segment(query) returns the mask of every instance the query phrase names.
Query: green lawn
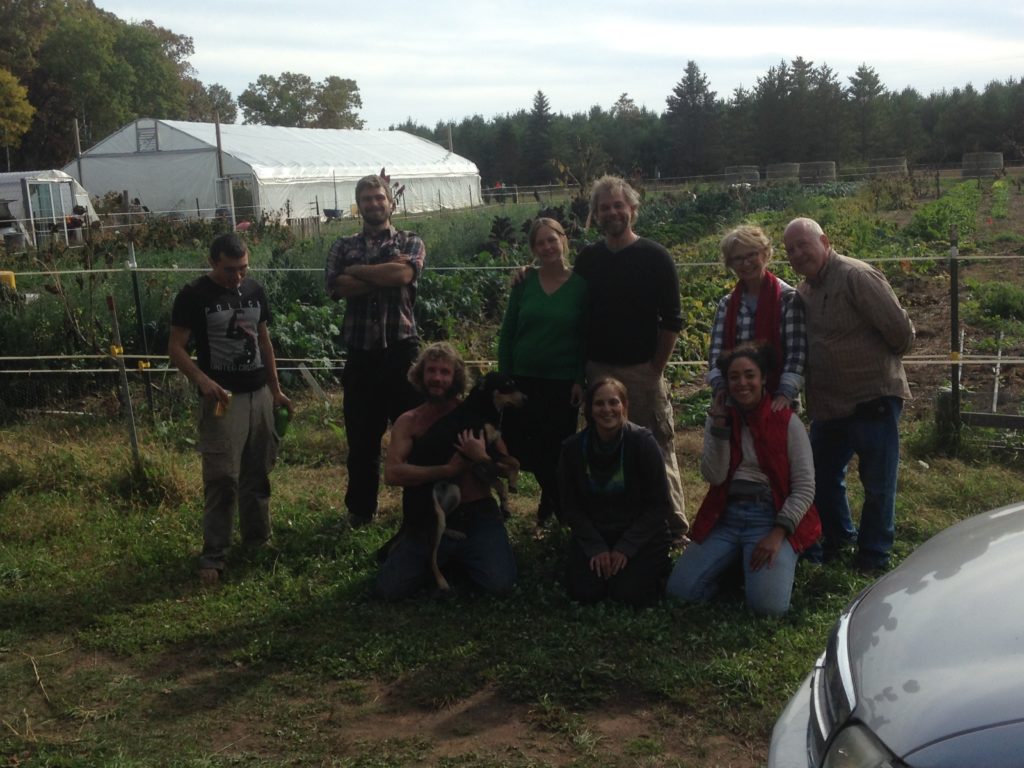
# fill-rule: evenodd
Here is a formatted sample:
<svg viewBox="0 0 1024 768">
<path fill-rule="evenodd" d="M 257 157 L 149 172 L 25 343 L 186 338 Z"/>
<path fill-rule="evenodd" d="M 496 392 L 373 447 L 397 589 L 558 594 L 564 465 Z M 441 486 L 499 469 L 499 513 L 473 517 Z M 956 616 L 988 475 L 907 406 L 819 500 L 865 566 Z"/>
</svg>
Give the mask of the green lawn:
<svg viewBox="0 0 1024 768">
<path fill-rule="evenodd" d="M 342 523 L 343 439 L 323 425 L 325 410 L 307 403 L 289 432 L 274 479 L 274 550 L 236 554 L 221 588 L 201 589 L 194 574 L 200 536 L 198 460 L 190 446 L 188 419 L 142 433 L 146 469 L 134 473 L 122 426 L 53 418 L 20 423 L 0 430 L 0 752 L 10 765 L 338 765 L 342 766 L 757 765 L 763 761 L 774 717 L 817 655 L 836 614 L 867 581 L 839 566 L 800 566 L 793 610 L 785 619 L 756 619 L 734 600 L 703 607 L 667 604 L 640 612 L 616 606 L 581 607 L 568 601 L 559 582 L 563 532 L 534 537 L 535 487 L 527 477 L 511 526 L 522 575 L 513 595 L 499 600 L 462 591 L 389 606 L 370 597 L 375 551 L 396 526 L 398 495 L 387 491 L 380 524 L 353 532 Z M 900 558 L 931 534 L 960 518 L 1024 496 L 1024 474 L 998 465 L 909 458 L 902 467 L 897 554 Z M 696 474 L 697 459 L 686 446 L 680 452 L 691 510 L 704 489 Z M 697 445 L 694 434 L 682 435 L 681 446 Z"/>
</svg>

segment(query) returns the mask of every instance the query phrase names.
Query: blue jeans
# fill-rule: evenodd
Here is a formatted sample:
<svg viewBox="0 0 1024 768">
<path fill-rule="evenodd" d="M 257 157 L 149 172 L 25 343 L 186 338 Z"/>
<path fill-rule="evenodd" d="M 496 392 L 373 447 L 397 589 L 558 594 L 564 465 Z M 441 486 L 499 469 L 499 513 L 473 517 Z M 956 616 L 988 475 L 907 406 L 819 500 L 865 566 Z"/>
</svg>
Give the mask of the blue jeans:
<svg viewBox="0 0 1024 768">
<path fill-rule="evenodd" d="M 834 552 L 853 540 L 857 542 L 859 564 L 869 567 L 881 567 L 887 565 L 894 538 L 895 504 L 900 448 L 898 427 L 903 405 L 902 398 L 884 397 L 860 408 L 854 415 L 838 419 L 811 422 L 810 433 L 816 479 L 815 500 L 822 523 L 824 548 Z M 853 523 L 847 494 L 846 477 L 849 462 L 855 453 L 858 457 L 859 477 L 865 493 L 859 532 Z"/>
<path fill-rule="evenodd" d="M 460 531 L 466 535 L 462 540 L 444 535 L 438 549 L 438 565 L 444 570 L 447 564 L 459 564 L 472 583 L 485 592 L 493 594 L 505 594 L 511 590 L 517 578 L 517 567 L 502 514 L 493 498 L 486 498 L 461 505 L 449 515 L 449 528 Z M 408 531 L 399 536 L 381 567 L 374 588 L 376 595 L 384 600 L 395 600 L 408 597 L 433 582 L 430 564 L 433 541 L 419 532 Z"/>
<path fill-rule="evenodd" d="M 669 578 L 666 590 L 669 596 L 689 602 L 704 602 L 710 600 L 718 590 L 719 579 L 728 568 L 742 558 L 746 605 L 756 613 L 766 615 L 781 615 L 788 612 L 798 556 L 787 539 L 782 542 L 773 564 L 752 572 L 750 568 L 750 558 L 756 546 L 774 527 L 776 513 L 771 503 L 757 501 L 739 501 L 730 503 L 703 543 L 691 543 L 677 561 Z"/>
</svg>

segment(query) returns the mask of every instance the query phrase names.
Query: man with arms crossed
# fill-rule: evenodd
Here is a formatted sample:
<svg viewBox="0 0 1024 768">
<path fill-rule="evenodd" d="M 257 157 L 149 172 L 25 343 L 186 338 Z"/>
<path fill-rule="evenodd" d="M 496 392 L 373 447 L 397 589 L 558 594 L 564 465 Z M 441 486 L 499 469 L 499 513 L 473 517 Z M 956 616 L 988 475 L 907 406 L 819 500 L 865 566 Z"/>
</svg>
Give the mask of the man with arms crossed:
<svg viewBox="0 0 1024 768">
<path fill-rule="evenodd" d="M 685 516 L 682 486 L 674 446 L 674 418 L 664 371 L 682 327 L 678 275 L 671 256 L 662 245 L 634 233 L 640 201 L 637 192 L 622 178 L 606 175 L 595 182 L 591 191 L 590 212 L 604 239 L 581 250 L 575 262 L 574 271 L 587 281 L 590 308 L 586 342 L 586 377 L 590 382 L 609 376 L 624 382 L 630 400 L 628 419 L 652 431 L 664 455 L 673 509 L 668 522 L 675 544 L 685 543 L 688 524 Z"/>
<path fill-rule="evenodd" d="M 243 545 L 262 546 L 271 536 L 269 474 L 275 463 L 279 438 L 274 433 L 274 408 L 284 406 L 291 412 L 291 403 L 281 390 L 268 325 L 272 315 L 262 285 L 246 277 L 250 258 L 246 247 L 236 234 L 225 234 L 212 241 L 209 256 L 210 272 L 182 288 L 173 304 L 168 352 L 171 362 L 197 386 L 201 394 L 198 447 L 201 452 L 205 502 L 203 520 L 204 547 L 200 558 L 200 579 L 209 585 L 221 580 L 231 539 L 234 510 L 237 505 Z M 198 355 L 194 361 L 186 350 L 191 336 Z"/>
<path fill-rule="evenodd" d="M 325 274 L 327 294 L 334 300 L 347 300 L 342 332 L 347 354 L 343 372 L 344 402 L 343 410 L 348 448 L 347 465 L 348 483 L 345 500 L 351 526 L 360 527 L 369 523 L 376 511 L 379 486 L 381 440 L 389 422 L 422 401 L 407 379 L 408 370 L 418 354 L 419 341 L 413 312 L 417 282 L 426 256 L 423 241 L 414 233 L 395 230 L 390 221 L 394 206 L 388 180 L 374 174 L 358 180 L 356 187 L 356 202 L 363 221 L 362 233 L 334 241 L 327 257 Z"/>
<path fill-rule="evenodd" d="M 818 223 L 808 218 L 796 218 L 784 230 L 784 242 L 790 264 L 804 279 L 796 289 L 804 300 L 808 343 L 806 391 L 815 474 L 815 500 L 821 517 L 825 560 L 837 556 L 847 545 L 857 542 L 856 567 L 867 572 L 887 567 L 894 538 L 895 501 L 899 460 L 899 421 L 904 401 L 911 396 L 901 357 L 912 348 L 915 335 L 913 324 L 882 273 L 864 262 L 838 254 Z M 856 453 L 864 496 L 859 531 L 853 526 L 846 489 L 847 465 Z"/>
</svg>

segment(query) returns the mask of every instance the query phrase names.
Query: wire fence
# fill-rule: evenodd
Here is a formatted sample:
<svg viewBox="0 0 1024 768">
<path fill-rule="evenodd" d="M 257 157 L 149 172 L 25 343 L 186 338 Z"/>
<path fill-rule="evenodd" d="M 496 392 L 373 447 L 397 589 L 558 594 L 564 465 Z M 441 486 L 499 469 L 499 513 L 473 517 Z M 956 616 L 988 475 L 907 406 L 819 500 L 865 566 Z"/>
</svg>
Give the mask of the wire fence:
<svg viewBox="0 0 1024 768">
<path fill-rule="evenodd" d="M 144 420 L 184 423 L 197 399 L 193 386 L 170 364 L 151 326 L 166 325 L 171 295 L 165 290 L 172 280 L 204 273 L 204 267 L 113 265 L 76 268 L 35 268 L 55 260 L 49 257 L 59 246 L 56 227 L 41 249 L 24 248 L 25 257 L 13 262 L 32 266 L 0 273 L 0 281 L 19 285 L 21 309 L 31 306 L 67 316 L 63 331 L 71 338 L 59 346 L 69 351 L 50 354 L 11 354 L 0 342 L 0 420 L 35 413 L 119 421 L 128 419 L 130 401 Z M 963 409 L 981 415 L 1021 411 L 1020 392 L 1024 390 L 1024 351 L 1018 342 L 998 343 L 975 332 L 975 338 L 962 340 L 958 349 L 930 354 L 916 352 L 904 358 L 916 401 L 910 408 L 939 411 L 945 388 L 952 380 L 962 387 Z M 110 232 L 121 232 L 121 242 L 146 241 L 142 230 L 183 233 L 199 242 L 212 225 L 225 227 L 222 212 L 199 209 L 184 211 L 124 211 L 104 215 L 89 227 L 63 229 L 66 247 L 95 244 L 108 255 L 120 246 Z M 648 192 L 704 194 L 702 185 L 727 189 L 730 198 L 746 200 L 747 189 L 795 184 L 820 190 L 827 184 L 844 185 L 879 176 L 878 169 L 831 167 L 815 179 L 801 178 L 798 166 L 789 178 L 764 179 L 761 171 L 753 184 L 734 171 L 711 176 L 647 179 L 638 181 Z M 116 283 L 121 289 L 149 278 L 164 280 L 164 293 L 154 292 L 146 308 L 125 302 L 125 318 L 133 313 L 141 329 L 122 351 L 119 343 L 108 345 L 111 322 L 101 311 L 83 314 L 81 329 L 73 322 L 62 284 L 76 282 L 91 302 Z M 340 374 L 346 361 L 343 354 L 279 356 L 278 367 L 289 393 L 305 390 L 310 398 L 341 406 Z M 510 206 L 571 204 L 578 215 L 581 188 L 563 185 L 488 188 L 475 208 L 509 217 Z M 708 361 L 693 354 L 693 345 L 668 364 L 675 402 L 697 423 L 708 398 L 702 380 Z M 322 266 L 263 266 L 254 266 L 251 273 L 279 286 L 294 277 L 288 296 L 295 296 L 297 282 L 322 305 Z M 915 197 L 940 197 L 944 180 L 964 175 L 960 166 L 911 168 L 898 175 L 912 181 Z M 300 239 L 332 237 L 354 226 L 352 220 L 340 222 L 308 215 L 287 220 L 287 230 Z M 445 277 L 509 273 L 520 268 L 517 264 L 437 265 L 427 262 L 426 273 Z M 916 255 L 864 259 L 879 266 L 896 263 L 913 268 L 942 266 L 942 257 Z M 699 270 L 726 272 L 718 259 L 676 262 L 685 283 Z M 1021 261 L 1021 254 L 970 254 L 957 256 L 958 263 Z M 475 369 L 488 370 L 497 364 L 480 344 L 466 362 Z M 396 215 L 397 222 L 452 214 L 443 211 Z M 1009 167 L 1003 173 L 1021 190 L 1022 169 Z M 0 294 L 0 340 L 5 310 L 14 307 Z M 283 302 L 268 289 L 273 309 L 281 311 Z M 954 300 L 946 309 L 954 326 Z M 193 228 L 178 228 L 180 223 L 197 222 Z M 421 299 L 438 301 L 421 289 Z M 341 312 L 327 308 L 338 320 Z M 142 329 L 144 315 L 151 321 Z"/>
<path fill-rule="evenodd" d="M 0 408 L 8 411 L 37 410 L 95 411 L 105 416 L 113 415 L 110 402 L 120 403 L 124 396 L 117 392 L 118 365 L 123 362 L 132 387 L 144 391 L 155 408 L 169 413 L 192 398 L 191 388 L 168 362 L 160 343 L 151 344 L 151 351 L 131 344 L 124 354 L 103 353 L 109 333 L 107 319 L 98 312 L 90 318 L 94 351 L 57 354 L 0 354 Z M 6 273 L 18 286 L 22 303 L 41 305 L 52 301 L 51 314 L 65 311 L 58 296 L 45 289 L 52 282 L 106 278 L 117 282 L 124 291 L 129 282 L 149 276 L 190 278 L 207 270 L 199 267 L 125 265 L 121 266 L 12 270 Z M 1000 379 L 1010 380 L 1024 360 L 1013 346 L 995 353 L 978 353 L 962 350 L 935 355 L 913 354 L 904 359 L 908 368 L 929 371 L 933 380 L 941 378 L 935 366 L 979 382 L 993 372 L 993 388 L 998 392 Z M 278 365 L 290 388 L 306 388 L 311 376 L 331 393 L 338 386 L 339 374 L 344 366 L 344 355 L 281 356 Z M 677 383 L 676 399 L 698 387 L 708 361 L 686 355 L 670 362 L 670 377 Z M 322 266 L 253 266 L 252 275 L 308 278 L 307 291 L 322 292 Z M 463 265 L 433 265 L 428 262 L 424 271 L 440 275 L 510 273 L 521 268 L 515 264 Z M 899 263 L 912 268 L 941 266 L 944 259 L 926 255 L 864 259 L 873 264 Z M 696 270 L 725 271 L 718 259 L 676 262 L 684 281 Z M 958 255 L 958 263 L 1022 260 L 1021 254 L 974 254 Z M 485 354 L 467 362 L 481 370 L 496 366 L 496 361 Z M 268 289 L 272 306 L 279 311 L 282 307 Z M 919 399 L 932 400 L 931 393 L 916 392 Z M 170 304 L 160 307 L 165 323 Z M 96 286 L 97 296 L 111 286 Z M 152 332 L 142 331 L 141 338 L 152 338 Z M 144 314 L 140 306 L 135 310 L 140 319 Z M 150 324 L 156 323 L 149 307 Z"/>
</svg>

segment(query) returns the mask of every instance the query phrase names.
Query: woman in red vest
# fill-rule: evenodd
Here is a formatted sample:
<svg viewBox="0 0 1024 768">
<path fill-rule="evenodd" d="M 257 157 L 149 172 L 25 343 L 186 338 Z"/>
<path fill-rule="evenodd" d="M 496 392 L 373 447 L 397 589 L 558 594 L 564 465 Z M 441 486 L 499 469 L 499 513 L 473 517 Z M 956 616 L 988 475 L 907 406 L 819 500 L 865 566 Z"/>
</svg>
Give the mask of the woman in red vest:
<svg viewBox="0 0 1024 768">
<path fill-rule="evenodd" d="M 742 560 L 746 603 L 757 614 L 782 615 L 788 610 L 799 553 L 818 539 L 822 528 L 814 505 L 814 469 L 809 439 L 802 423 L 789 407 L 775 410 L 768 390 L 773 352 L 770 346 L 745 344 L 722 357 L 717 364 L 728 386 L 729 402 L 713 401 L 705 425 L 701 473 L 711 486 L 690 529 L 692 542 L 676 562 L 667 586 L 668 595 L 682 600 L 698 602 L 710 599 L 717 590 L 719 578 L 737 561 Z"/>
<path fill-rule="evenodd" d="M 791 406 L 802 386 L 807 356 L 806 327 L 802 302 L 794 288 L 772 274 L 767 268 L 772 259 L 773 251 L 770 239 L 758 226 L 740 225 L 725 235 L 720 244 L 724 264 L 739 278 L 734 290 L 724 296 L 719 303 L 712 329 L 709 351 L 709 371 L 706 378 L 717 401 L 724 402 L 726 382 L 715 364 L 720 356 L 743 342 L 754 341 L 771 346 L 782 367 L 770 375 L 767 386 L 773 398 L 772 409 L 779 410 Z"/>
</svg>

